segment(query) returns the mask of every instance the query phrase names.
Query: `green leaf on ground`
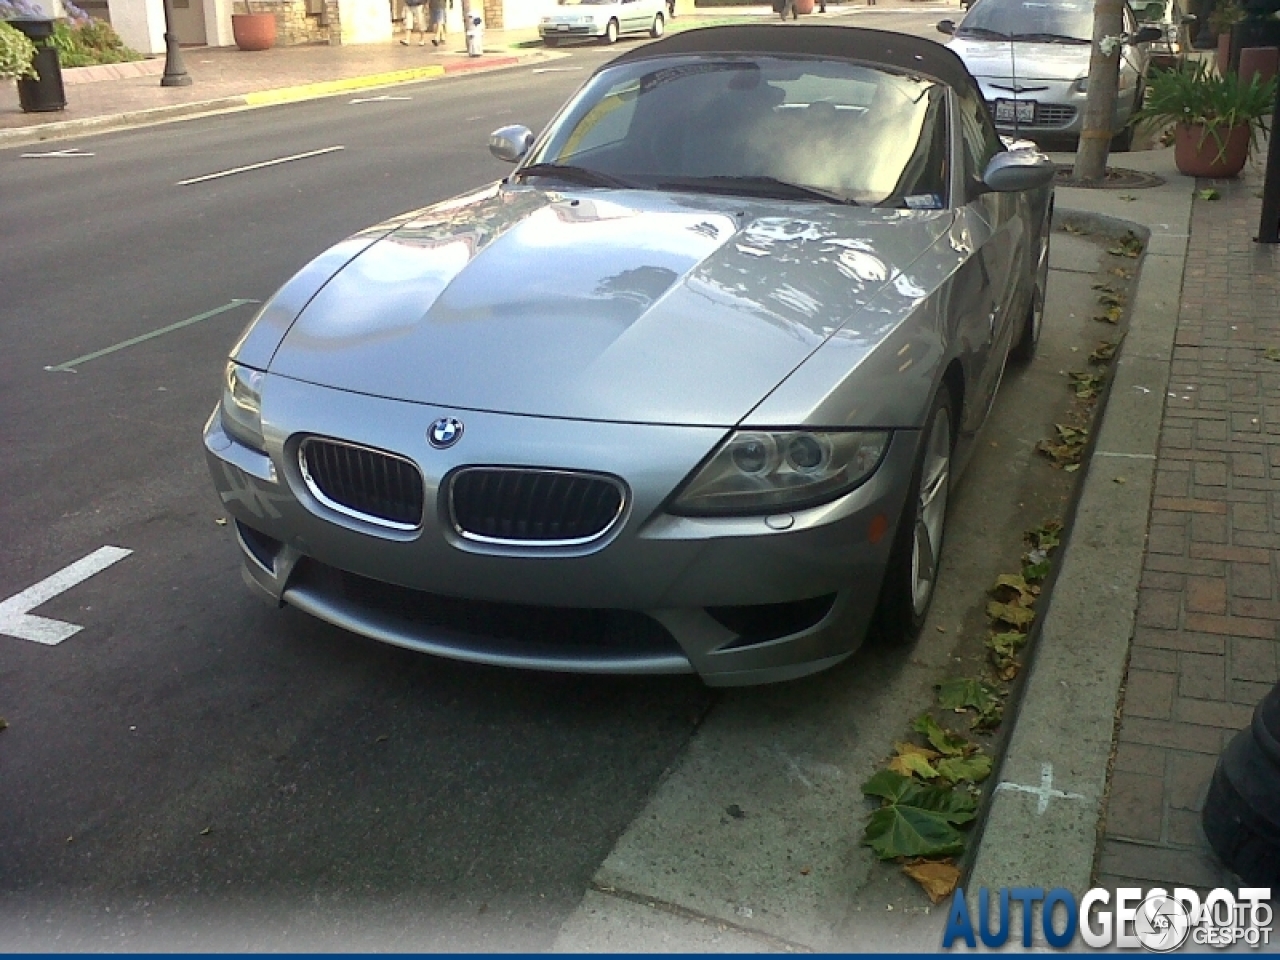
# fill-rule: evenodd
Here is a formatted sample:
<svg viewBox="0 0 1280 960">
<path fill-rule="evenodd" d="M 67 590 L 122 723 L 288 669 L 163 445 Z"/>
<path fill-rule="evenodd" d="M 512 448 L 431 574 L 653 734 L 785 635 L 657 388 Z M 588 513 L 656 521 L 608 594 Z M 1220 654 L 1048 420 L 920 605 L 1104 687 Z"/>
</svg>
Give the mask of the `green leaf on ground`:
<svg viewBox="0 0 1280 960">
<path fill-rule="evenodd" d="M 1045 579 L 1051 571 L 1051 561 L 1046 558 L 1031 562 L 1026 564 L 1023 569 L 1023 576 L 1026 581 L 1040 581 Z"/>
<path fill-rule="evenodd" d="M 1100 341 L 1088 358 L 1091 364 L 1097 365 L 1101 365 L 1110 363 L 1114 356 L 1115 351 L 1118 346 L 1118 342 L 1108 341 Z"/>
<path fill-rule="evenodd" d="M 1031 586 L 1022 575 L 1012 574 L 1003 574 L 998 576 L 995 583 L 989 592 L 999 601 L 1028 607 L 1034 604 L 1040 588 Z"/>
<path fill-rule="evenodd" d="M 1063 527 L 1063 523 L 1055 518 L 1046 521 L 1039 527 L 1027 532 L 1026 540 L 1033 548 L 1050 551 L 1060 545 L 1060 537 Z"/>
<path fill-rule="evenodd" d="M 990 756 L 978 753 L 968 757 L 945 758 L 937 762 L 937 771 L 943 778 L 954 783 L 979 783 L 986 779 L 991 773 L 993 764 Z"/>
<path fill-rule="evenodd" d="M 1276 362 L 1280 362 L 1280 348 L 1274 347 L 1264 349 L 1264 358 L 1270 361 Z"/>
<path fill-rule="evenodd" d="M 1017 628 L 1023 628 L 1028 626 L 1035 620 L 1035 611 L 1010 603 L 1001 603 L 991 600 L 987 605 L 986 610 L 987 614 L 993 621 Z"/>
<path fill-rule="evenodd" d="M 913 723 L 913 730 L 926 738 L 934 749 L 946 756 L 959 756 L 965 754 L 976 748 L 968 740 L 947 730 L 937 723 L 928 713 L 920 715 Z"/>
<path fill-rule="evenodd" d="M 1119 305 L 1113 305 L 1107 307 L 1103 313 L 1094 315 L 1093 319 L 1098 322 L 1102 322 L 1114 325 L 1118 325 L 1123 318 L 1123 307 Z"/>
<path fill-rule="evenodd" d="M 955 827 L 972 821 L 976 815 L 977 799 L 965 793 L 922 783 L 883 769 L 862 785 L 863 793 L 883 799 L 885 804 L 870 815 L 863 839 L 882 860 L 900 857 L 939 856 L 962 853 L 966 836 Z"/>
<path fill-rule="evenodd" d="M 940 756 L 937 752 L 909 743 L 898 743 L 894 745 L 899 753 L 888 763 L 888 770 L 906 776 L 916 776 L 925 780 L 938 779 L 939 773 L 930 762 Z"/>
<path fill-rule="evenodd" d="M 939 686 L 937 700 L 938 704 L 941 708 L 955 710 L 974 709 L 982 713 L 997 705 L 999 701 L 993 688 L 981 680 L 972 678 L 961 678 L 947 681 Z"/>
<path fill-rule="evenodd" d="M 1090 400 L 1096 398 L 1099 394 L 1106 375 L 1074 371 L 1067 374 L 1075 390 L 1076 398 Z"/>
<path fill-rule="evenodd" d="M 1220 199 L 1220 194 L 1216 189 L 1210 188 L 1197 191 L 1197 195 L 1201 200 L 1208 201 L 1215 201 Z"/>
<path fill-rule="evenodd" d="M 1122 256 L 1130 258 L 1137 258 L 1144 248 L 1144 241 L 1131 231 L 1127 231 L 1125 235 L 1120 239 L 1116 245 L 1108 249 L 1108 253 L 1115 256 Z"/>
</svg>

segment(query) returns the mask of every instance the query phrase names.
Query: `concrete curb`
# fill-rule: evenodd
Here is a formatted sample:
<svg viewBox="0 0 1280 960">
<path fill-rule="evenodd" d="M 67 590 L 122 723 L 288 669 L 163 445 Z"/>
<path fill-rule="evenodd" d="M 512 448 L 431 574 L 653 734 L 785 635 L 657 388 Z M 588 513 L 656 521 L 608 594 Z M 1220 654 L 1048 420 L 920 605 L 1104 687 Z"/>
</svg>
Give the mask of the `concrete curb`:
<svg viewBox="0 0 1280 960">
<path fill-rule="evenodd" d="M 350 78 L 284 87 L 240 95 L 99 116 L 56 121 L 35 126 L 0 130 L 0 149 L 59 139 L 65 139 L 111 130 L 168 122 L 232 110 L 253 108 L 305 101 L 363 90 L 437 79 L 466 73 L 509 68 L 533 59 L 549 59 L 544 53 L 478 58 Z"/>
<path fill-rule="evenodd" d="M 1064 887 L 1079 895 L 1092 885 L 1098 831 L 1103 815 L 1114 737 L 1135 618 L 1155 474 L 1155 461 L 1169 376 L 1190 221 L 1193 184 L 1180 179 L 1151 191 L 1130 221 L 1099 214 L 1103 208 L 1115 210 L 1115 195 L 1067 188 L 1059 191 L 1059 203 L 1080 207 L 1060 214 L 1103 234 L 1130 229 L 1147 239 L 1126 338 L 1114 361 L 1110 387 L 1048 605 L 1030 661 L 1017 712 L 966 884 L 972 910 L 978 887 Z M 1168 167 L 1167 155 L 1144 158 L 1162 172 Z"/>
</svg>

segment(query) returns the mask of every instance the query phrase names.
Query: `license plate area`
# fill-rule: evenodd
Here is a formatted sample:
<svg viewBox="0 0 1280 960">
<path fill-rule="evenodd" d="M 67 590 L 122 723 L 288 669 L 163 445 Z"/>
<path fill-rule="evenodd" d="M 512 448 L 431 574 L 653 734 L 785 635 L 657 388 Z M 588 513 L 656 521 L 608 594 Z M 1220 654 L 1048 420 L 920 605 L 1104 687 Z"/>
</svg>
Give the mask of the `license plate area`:
<svg viewBox="0 0 1280 960">
<path fill-rule="evenodd" d="M 999 123 L 1033 123 L 1035 119 L 1037 101 L 1031 100 L 1020 100 L 999 99 L 995 100 L 995 120 Z"/>
<path fill-rule="evenodd" d="M 570 27 L 568 24 L 558 24 L 556 27 L 557 31 L 565 31 L 565 32 L 569 31 Z"/>
</svg>

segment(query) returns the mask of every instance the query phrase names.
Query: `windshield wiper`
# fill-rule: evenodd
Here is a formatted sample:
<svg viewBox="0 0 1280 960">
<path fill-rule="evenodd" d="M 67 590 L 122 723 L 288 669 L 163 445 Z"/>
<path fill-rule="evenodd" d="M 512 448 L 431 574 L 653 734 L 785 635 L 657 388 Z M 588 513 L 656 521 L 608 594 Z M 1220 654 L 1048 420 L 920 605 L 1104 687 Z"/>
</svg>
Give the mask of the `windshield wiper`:
<svg viewBox="0 0 1280 960">
<path fill-rule="evenodd" d="M 1010 36 L 1001 32 L 981 27 L 962 27 L 956 30 L 956 36 L 965 36 L 974 37 L 980 39 L 1003 40 L 1011 40 Z"/>
<path fill-rule="evenodd" d="M 1090 44 L 1091 40 L 1084 39 L 1077 37 L 1053 33 L 1020 33 L 1011 35 L 1011 40 L 1052 43 L 1063 43 L 1079 45 L 1084 44 Z"/>
<path fill-rule="evenodd" d="M 857 202 L 841 194 L 820 188 L 792 182 L 769 176 L 705 176 L 657 182 L 656 189 L 679 191 L 694 191 L 790 199 L 795 198 L 819 200 L 830 203 L 856 206 Z"/>
<path fill-rule="evenodd" d="M 542 162 L 529 165 L 516 171 L 513 177 L 540 176 L 555 177 L 587 185 L 618 188 L 631 188 L 635 185 L 624 180 L 589 168 L 572 165 Z"/>
</svg>

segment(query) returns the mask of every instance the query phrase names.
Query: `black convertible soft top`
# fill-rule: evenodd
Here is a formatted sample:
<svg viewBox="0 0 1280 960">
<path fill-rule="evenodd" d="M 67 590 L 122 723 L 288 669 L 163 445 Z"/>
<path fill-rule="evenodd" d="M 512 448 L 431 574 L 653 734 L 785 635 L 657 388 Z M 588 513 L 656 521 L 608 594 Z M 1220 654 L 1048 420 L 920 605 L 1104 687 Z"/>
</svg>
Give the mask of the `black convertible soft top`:
<svg viewBox="0 0 1280 960">
<path fill-rule="evenodd" d="M 754 24 L 695 28 L 671 35 L 658 41 L 632 49 L 612 62 L 625 63 L 672 55 L 745 53 L 820 56 L 886 65 L 900 72 L 927 76 L 962 90 L 971 90 L 981 99 L 979 88 L 959 57 L 943 46 L 930 40 L 888 31 L 831 25 L 813 25 Z"/>
</svg>

